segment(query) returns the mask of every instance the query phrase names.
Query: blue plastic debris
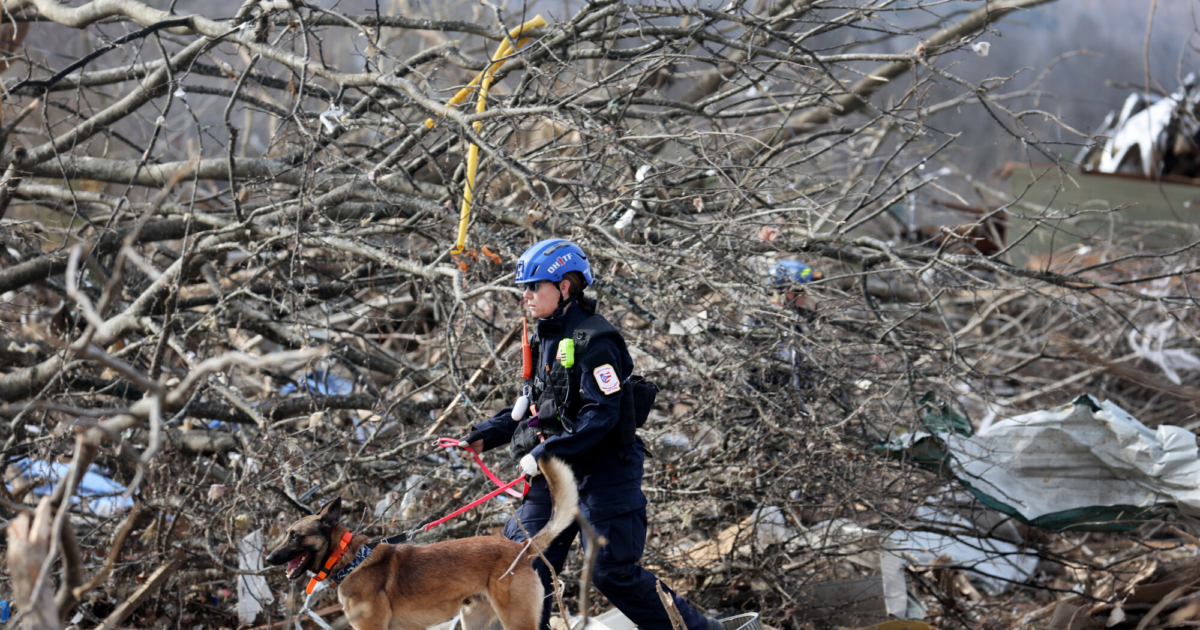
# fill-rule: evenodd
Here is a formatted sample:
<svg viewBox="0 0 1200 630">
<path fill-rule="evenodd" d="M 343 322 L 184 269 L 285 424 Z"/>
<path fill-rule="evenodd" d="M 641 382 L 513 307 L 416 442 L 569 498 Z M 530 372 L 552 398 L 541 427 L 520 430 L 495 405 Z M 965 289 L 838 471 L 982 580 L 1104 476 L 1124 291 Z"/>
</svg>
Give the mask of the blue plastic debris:
<svg viewBox="0 0 1200 630">
<path fill-rule="evenodd" d="M 11 616 L 11 602 L 7 600 L 2 600 L 0 603 L 0 623 L 4 623 L 8 622 Z"/>
<path fill-rule="evenodd" d="M 324 395 L 347 395 L 353 393 L 354 382 L 327 371 L 319 370 L 310 373 L 297 383 L 290 382 L 281 387 L 279 392 L 282 396 L 302 391 Z"/>
<path fill-rule="evenodd" d="M 347 395 L 354 392 L 354 382 L 324 370 L 318 370 L 307 374 L 302 379 L 286 383 L 278 390 L 279 395 L 284 396 L 303 392 L 320 395 Z M 225 429 L 240 430 L 240 426 L 219 420 L 210 420 L 207 424 L 208 429 Z M 259 406 L 264 403 L 253 403 L 253 406 Z"/>
<path fill-rule="evenodd" d="M 789 284 L 804 284 L 822 278 L 822 274 L 814 270 L 804 262 L 792 259 L 782 259 L 771 269 L 770 274 L 771 279 L 776 285 Z"/>
<path fill-rule="evenodd" d="M 77 489 L 77 496 L 73 498 L 73 502 L 78 503 L 85 498 L 88 510 L 98 515 L 107 516 L 132 507 L 133 499 L 123 496 L 127 488 L 104 475 L 99 467 L 92 465 L 84 475 Z M 70 466 L 67 464 L 24 458 L 15 462 L 24 475 L 33 480 L 36 485 L 33 490 L 34 496 L 49 496 L 53 491 L 55 485 L 68 473 Z M 7 487 L 12 491 L 12 485 L 8 482 Z"/>
</svg>

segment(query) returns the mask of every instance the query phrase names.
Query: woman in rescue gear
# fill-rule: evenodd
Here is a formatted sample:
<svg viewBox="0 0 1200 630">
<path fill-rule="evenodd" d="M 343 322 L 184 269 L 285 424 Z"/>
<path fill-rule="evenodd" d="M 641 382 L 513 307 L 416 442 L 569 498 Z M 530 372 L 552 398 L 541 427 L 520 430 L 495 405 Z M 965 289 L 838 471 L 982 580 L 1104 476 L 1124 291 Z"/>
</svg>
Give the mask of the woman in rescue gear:
<svg viewBox="0 0 1200 630">
<path fill-rule="evenodd" d="M 607 544 L 598 549 L 593 577 L 596 588 L 643 630 L 672 630 L 672 625 L 656 589 L 657 577 L 637 564 L 644 552 L 647 530 L 646 499 L 642 491 L 645 447 L 634 431 L 644 421 L 655 390 L 633 374 L 633 363 L 624 340 L 612 324 L 595 313 L 595 303 L 584 296 L 584 289 L 593 283 L 593 274 L 585 254 L 578 246 L 564 239 L 549 239 L 532 246 L 516 263 L 516 281 L 530 315 L 537 319 L 536 332 L 524 345 L 523 390 L 516 403 L 474 427 L 464 441 L 478 452 L 509 444 L 510 453 L 527 475 L 537 474 L 537 459 L 550 453 L 571 465 L 579 482 L 580 510 Z M 550 494 L 543 476 L 532 479 L 528 493 L 503 533 L 519 543 L 541 530 L 551 515 Z M 723 630 L 720 621 L 707 617 L 669 590 L 688 630 Z M 569 550 L 580 529 L 572 525 L 542 552 L 556 572 L 561 572 Z M 550 572 L 540 558 L 533 563 L 546 589 L 541 628 L 548 630 L 551 596 Z"/>
</svg>

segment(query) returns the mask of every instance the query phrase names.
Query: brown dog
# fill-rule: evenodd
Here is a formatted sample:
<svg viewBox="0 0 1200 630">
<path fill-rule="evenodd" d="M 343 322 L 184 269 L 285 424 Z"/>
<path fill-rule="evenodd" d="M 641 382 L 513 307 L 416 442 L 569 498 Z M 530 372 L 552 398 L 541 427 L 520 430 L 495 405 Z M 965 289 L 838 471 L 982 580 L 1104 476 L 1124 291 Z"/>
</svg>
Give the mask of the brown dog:
<svg viewBox="0 0 1200 630">
<path fill-rule="evenodd" d="M 445 621 L 461 611 L 464 630 L 482 630 L 498 616 L 505 630 L 538 630 L 544 595 L 540 580 L 531 565 L 532 559 L 573 522 L 578 503 L 577 484 L 569 465 L 549 456 L 539 463 L 551 490 L 553 508 L 550 522 L 526 545 L 495 536 L 474 537 L 419 546 L 379 544 L 372 550 L 362 548 L 370 539 L 356 534 L 328 573 L 334 579 L 355 560 L 360 551 L 370 553 L 340 582 L 337 595 L 351 626 L 356 630 L 418 630 Z M 319 514 L 302 518 L 289 527 L 283 540 L 266 558 L 271 565 L 287 564 L 287 579 L 295 580 L 322 569 L 348 529 L 340 524 L 341 504 L 340 497 L 326 504 Z"/>
</svg>

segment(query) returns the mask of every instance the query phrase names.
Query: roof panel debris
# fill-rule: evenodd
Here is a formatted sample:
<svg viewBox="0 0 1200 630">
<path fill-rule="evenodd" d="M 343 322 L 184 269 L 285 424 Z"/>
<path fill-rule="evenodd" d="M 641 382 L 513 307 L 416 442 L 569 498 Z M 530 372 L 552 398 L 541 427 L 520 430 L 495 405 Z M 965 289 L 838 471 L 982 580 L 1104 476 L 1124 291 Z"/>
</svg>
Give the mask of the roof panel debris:
<svg viewBox="0 0 1200 630">
<path fill-rule="evenodd" d="M 1200 124 L 1197 120 L 1200 93 L 1197 89 L 1197 80 L 1194 73 L 1188 75 L 1179 89 L 1166 97 L 1140 92 L 1130 94 L 1119 112 L 1110 112 L 1096 132 L 1100 142 L 1087 148 L 1076 159 L 1086 170 L 1104 173 L 1124 173 L 1141 175 L 1145 177 L 1172 176 L 1195 178 L 1200 175 Z"/>
</svg>

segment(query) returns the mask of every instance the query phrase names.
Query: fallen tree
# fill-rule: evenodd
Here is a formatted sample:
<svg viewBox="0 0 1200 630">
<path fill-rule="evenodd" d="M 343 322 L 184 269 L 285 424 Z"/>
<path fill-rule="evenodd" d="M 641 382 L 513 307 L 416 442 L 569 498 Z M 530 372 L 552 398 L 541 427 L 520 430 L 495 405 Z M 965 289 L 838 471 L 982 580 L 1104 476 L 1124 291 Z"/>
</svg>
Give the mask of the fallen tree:
<svg viewBox="0 0 1200 630">
<path fill-rule="evenodd" d="M 664 388 L 642 436 L 652 454 L 645 481 L 653 506 L 648 562 L 706 608 L 760 610 L 769 625 L 800 627 L 799 594 L 816 582 L 853 573 L 836 547 L 744 543 L 768 512 L 793 531 L 840 517 L 883 532 L 908 528 L 925 496 L 943 491 L 948 478 L 875 451 L 895 429 L 916 423 L 929 390 L 982 422 L 1070 400 L 1082 390 L 1118 401 L 1148 424 L 1188 424 L 1196 375 L 1166 381 L 1166 357 L 1195 335 L 1195 239 L 1169 251 L 1125 249 L 1093 239 L 1107 254 L 1087 264 L 1029 267 L 1012 255 L 1025 236 L 1007 220 L 1048 210 L 958 173 L 951 154 L 957 137 L 927 123 L 930 114 L 958 107 L 984 107 L 1005 130 L 1029 140 L 1029 158 L 1054 155 L 1020 123 L 1042 80 L 966 82 L 952 71 L 1007 17 L 1048 0 L 987 0 L 960 12 L 937 3 L 735 2 L 718 9 L 678 4 L 598 1 L 523 32 L 509 29 L 534 17 L 490 4 L 380 7 L 358 14 L 294 0 L 197 7 L 194 14 L 132 0 L 93 0 L 74 7 L 43 0 L 9 0 L 5 18 L 34 38 L 93 37 L 97 46 L 52 58 L 35 47 L 9 47 L 0 177 L 0 322 L 0 433 L 9 467 L 1 511 L 14 521 L 8 556 L 18 610 L 43 611 L 45 602 L 16 566 L 55 567 L 56 616 L 25 617 L 40 624 L 230 627 L 290 622 L 305 601 L 277 572 L 246 569 L 237 548 L 258 530 L 269 541 L 289 516 L 341 495 L 357 530 L 380 536 L 411 528 L 483 491 L 487 483 L 464 461 L 429 445 L 502 407 L 515 394 L 520 313 L 511 265 L 530 243 L 553 235 L 573 238 L 592 256 L 601 311 L 623 328 L 640 370 Z M 427 539 L 498 531 L 509 509 L 498 502 L 431 533 Z M 946 623 L 981 627 L 936 580 L 914 583 Z M 239 608 L 236 582 L 262 575 L 278 597 L 259 612 Z M 27 522 L 38 497 L 64 523 L 44 550 Z M 915 225 L 917 205 L 958 211 L 954 225 Z M 821 273 L 820 279 L 794 277 L 777 263 L 796 258 Z M 476 110 L 445 103 L 458 91 L 476 101 L 481 81 L 490 85 Z M 1067 553 L 1047 542 L 1035 551 L 1058 563 Z M 81 490 L 86 473 L 113 485 Z"/>
</svg>

